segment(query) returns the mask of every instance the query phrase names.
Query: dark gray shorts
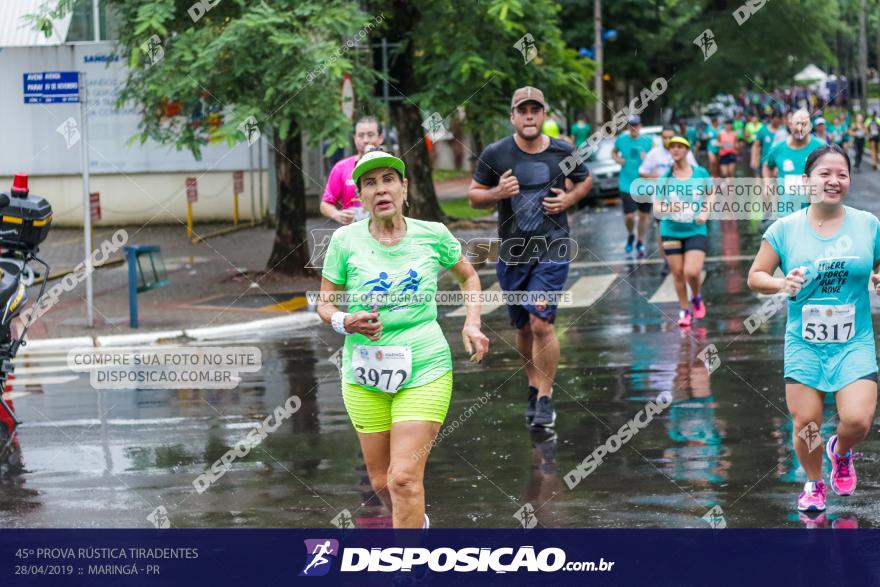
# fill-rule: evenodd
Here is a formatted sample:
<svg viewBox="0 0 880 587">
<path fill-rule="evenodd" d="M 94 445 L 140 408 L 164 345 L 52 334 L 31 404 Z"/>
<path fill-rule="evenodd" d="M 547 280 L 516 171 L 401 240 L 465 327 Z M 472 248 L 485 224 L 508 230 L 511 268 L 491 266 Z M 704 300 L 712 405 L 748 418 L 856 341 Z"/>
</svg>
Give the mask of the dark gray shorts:
<svg viewBox="0 0 880 587">
<path fill-rule="evenodd" d="M 856 380 L 867 380 L 872 381 L 876 383 L 878 382 L 878 374 L 879 373 L 876 372 L 860 377 Z M 787 384 L 802 384 L 793 378 L 785 377 L 783 381 Z"/>
</svg>

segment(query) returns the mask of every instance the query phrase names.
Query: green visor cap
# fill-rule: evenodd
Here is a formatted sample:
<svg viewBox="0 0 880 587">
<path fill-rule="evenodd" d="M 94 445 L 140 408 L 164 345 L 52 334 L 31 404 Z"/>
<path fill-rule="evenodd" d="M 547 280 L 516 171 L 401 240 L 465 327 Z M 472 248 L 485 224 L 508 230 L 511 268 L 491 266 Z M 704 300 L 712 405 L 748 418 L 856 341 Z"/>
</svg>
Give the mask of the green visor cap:
<svg viewBox="0 0 880 587">
<path fill-rule="evenodd" d="M 380 168 L 390 168 L 399 172 L 401 177 L 405 177 L 405 165 L 402 160 L 390 154 L 379 151 L 372 151 L 362 156 L 358 161 L 352 173 L 352 180 L 357 184 L 360 178 L 365 173 Z"/>
</svg>

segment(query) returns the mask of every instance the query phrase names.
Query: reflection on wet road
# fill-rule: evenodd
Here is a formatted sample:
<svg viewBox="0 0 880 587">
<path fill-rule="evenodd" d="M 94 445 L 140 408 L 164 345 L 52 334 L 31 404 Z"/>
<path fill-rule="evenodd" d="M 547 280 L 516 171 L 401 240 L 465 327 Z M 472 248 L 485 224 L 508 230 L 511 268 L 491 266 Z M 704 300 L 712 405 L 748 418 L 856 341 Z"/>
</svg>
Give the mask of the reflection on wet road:
<svg viewBox="0 0 880 587">
<path fill-rule="evenodd" d="M 442 309 L 440 318 L 456 359 L 455 392 L 446 426 L 452 426 L 433 450 L 426 477 L 428 511 L 436 527 L 707 527 L 704 516 L 716 506 L 727 527 L 880 527 L 880 444 L 875 430 L 860 447 L 858 492 L 847 500 L 831 495 L 826 515 L 801 520 L 793 505 L 804 475 L 793 453 L 782 381 L 784 311 L 751 335 L 742 322 L 764 302 L 745 286 L 750 257 L 758 246 L 757 223 L 712 223 L 704 294 L 710 314 L 697 327 L 683 333 L 675 324 L 677 310 L 659 263 L 631 264 L 621 257 L 623 228 L 616 208 L 582 213 L 573 223 L 581 247 L 567 284 L 576 304 L 560 311 L 557 326 L 562 352 L 555 396 L 558 417 L 555 431 L 529 432 L 522 417 L 527 388 L 504 307 L 483 316 L 484 331 L 492 338 L 493 350 L 482 366 L 468 363 L 458 340 L 462 318 Z M 388 514 L 370 493 L 355 434 L 342 405 L 337 367 L 330 361 L 341 339 L 324 327 L 306 331 L 213 342 L 210 346 L 252 344 L 263 350 L 263 370 L 245 374 L 237 390 L 95 391 L 86 376 L 66 370 L 65 351 L 36 351 L 21 358 L 13 388 L 16 409 L 24 422 L 19 434 L 24 473 L 4 475 L 0 484 L 0 523 L 6 527 L 150 527 L 147 516 L 161 506 L 173 527 L 325 527 L 350 521 L 363 527 L 388 525 Z M 302 407 L 202 493 L 195 492 L 193 481 L 293 394 L 301 399 Z M 673 402 L 628 442 L 610 454 L 571 491 L 565 483 L 565 475 L 664 391 Z M 865 193 L 853 195 L 852 205 L 864 207 L 871 202 Z M 833 406 L 828 406 L 824 436 L 834 428 Z M 484 288 L 494 284 L 493 271 L 483 271 Z"/>
</svg>

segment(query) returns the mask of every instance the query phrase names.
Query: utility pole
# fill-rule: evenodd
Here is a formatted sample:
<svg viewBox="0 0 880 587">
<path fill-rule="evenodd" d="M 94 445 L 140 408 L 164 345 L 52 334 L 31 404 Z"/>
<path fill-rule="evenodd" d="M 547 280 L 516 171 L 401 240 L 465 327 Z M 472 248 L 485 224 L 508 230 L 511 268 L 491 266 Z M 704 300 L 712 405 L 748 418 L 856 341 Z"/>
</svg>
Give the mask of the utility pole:
<svg viewBox="0 0 880 587">
<path fill-rule="evenodd" d="M 101 21 L 100 16 L 100 0 L 93 0 L 92 3 L 93 23 L 94 35 L 93 40 L 97 42 L 101 40 L 100 35 L 100 25 Z"/>
<path fill-rule="evenodd" d="M 860 95 L 861 99 L 860 101 L 862 113 L 868 113 L 867 82 L 867 45 L 866 22 L 866 0 L 861 0 L 859 12 L 859 59 L 858 64 L 861 89 Z"/>
<path fill-rule="evenodd" d="M 596 69 L 595 80 L 595 93 L 596 97 L 595 110 L 595 129 L 602 125 L 604 119 L 603 114 L 603 78 L 604 74 L 603 67 L 602 21 L 601 10 L 601 0 L 594 0 L 594 20 L 595 52 Z"/>
</svg>

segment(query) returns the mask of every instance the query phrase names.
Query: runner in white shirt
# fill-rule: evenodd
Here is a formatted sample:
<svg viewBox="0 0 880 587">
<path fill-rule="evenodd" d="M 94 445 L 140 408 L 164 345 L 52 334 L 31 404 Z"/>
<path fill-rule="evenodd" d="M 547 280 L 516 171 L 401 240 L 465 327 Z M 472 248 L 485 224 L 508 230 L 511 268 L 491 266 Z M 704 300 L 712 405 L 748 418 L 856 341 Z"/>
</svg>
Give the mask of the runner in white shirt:
<svg viewBox="0 0 880 587">
<path fill-rule="evenodd" d="M 673 166 L 673 159 L 668 149 L 668 142 L 675 134 L 673 129 L 669 128 L 664 128 L 661 132 L 661 142 L 650 150 L 645 157 L 639 168 L 640 177 L 645 178 L 655 179 L 667 173 Z M 688 151 L 688 161 L 693 167 L 698 165 L 691 151 Z"/>
</svg>

